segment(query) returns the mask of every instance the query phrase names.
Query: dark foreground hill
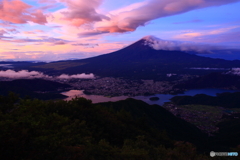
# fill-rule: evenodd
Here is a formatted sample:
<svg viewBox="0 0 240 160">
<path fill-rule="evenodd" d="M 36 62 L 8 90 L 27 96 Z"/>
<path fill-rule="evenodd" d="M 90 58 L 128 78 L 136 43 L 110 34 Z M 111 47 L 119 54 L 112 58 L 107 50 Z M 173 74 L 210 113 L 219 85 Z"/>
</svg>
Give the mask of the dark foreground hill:
<svg viewBox="0 0 240 160">
<path fill-rule="evenodd" d="M 194 145 L 187 142 L 181 142 L 169 137 L 168 133 L 176 135 L 180 132 L 180 137 L 184 139 L 182 133 L 186 133 L 186 140 L 190 134 L 197 137 L 201 140 L 202 134 L 198 132 L 196 128 L 181 120 L 178 122 L 174 116 L 162 109 L 158 110 L 156 106 L 149 106 L 143 102 L 131 99 L 117 103 L 107 103 L 94 105 L 88 100 L 82 98 L 78 98 L 68 102 L 64 101 L 53 101 L 25 100 L 20 101 L 10 96 L 0 100 L 1 111 L 0 114 L 1 119 L 0 128 L 0 139 L 1 143 L 0 148 L 0 158 L 5 160 L 16 159 L 55 160 L 79 159 L 88 160 L 108 160 L 117 159 L 115 160 L 149 159 L 153 160 L 161 159 L 165 160 L 170 159 L 206 159 L 209 157 L 198 154 L 195 149 Z M 4 105 L 12 108 L 9 110 L 3 110 L 2 105 Z M 155 114 L 159 114 L 159 118 L 150 117 Z M 128 111 L 130 107 L 132 111 Z"/>
<path fill-rule="evenodd" d="M 0 98 L 0 139 L 1 143 L 0 148 L 0 159 L 9 160 L 13 159 L 18 160 L 26 159 L 45 160 L 65 160 L 69 159 L 94 160 L 140 160 L 138 159 L 147 160 L 204 160 L 211 159 L 209 156 L 211 145 L 207 140 L 206 136 L 193 126 L 186 122 L 175 117 L 170 113 L 156 105 L 151 106 L 139 100 L 129 99 L 113 103 L 92 104 L 91 101 L 83 98 L 77 98 L 70 101 L 45 101 L 25 99 L 20 100 L 16 97 L 11 95 Z M 239 151 L 236 147 L 233 151 Z M 217 144 L 222 145 L 220 140 Z M 214 142 L 219 140 L 215 138 Z M 189 144 L 188 140 L 193 142 Z"/>
<path fill-rule="evenodd" d="M 111 53 L 95 57 L 79 60 L 55 62 L 50 63 L 41 65 L 37 65 L 31 68 L 38 70 L 45 71 L 49 74 L 60 74 L 64 73 L 68 74 L 87 73 L 91 73 L 95 74 L 99 76 L 108 77 L 108 76 L 115 77 L 120 77 L 138 79 L 165 79 L 168 77 L 166 75 L 170 73 L 181 74 L 206 74 L 212 72 L 211 70 L 200 70 L 202 69 L 195 70 L 191 68 L 218 68 L 227 69 L 235 67 L 240 67 L 240 61 L 236 60 L 232 61 L 229 61 L 221 59 L 215 59 L 203 57 L 197 55 L 179 51 L 157 50 L 150 45 L 145 44 L 150 40 L 144 38 L 127 47 L 118 51 Z"/>
<path fill-rule="evenodd" d="M 173 114 L 161 107 L 157 105 L 149 105 L 146 103 L 142 101 L 133 99 L 128 99 L 123 101 L 113 102 L 101 103 L 102 107 L 103 106 L 109 107 L 118 112 L 122 110 L 124 110 L 130 113 L 135 119 L 139 119 L 140 122 L 146 122 L 141 124 L 142 126 L 146 125 L 150 125 L 151 127 L 156 128 L 160 130 L 165 130 L 170 137 L 170 138 L 181 141 L 187 141 L 198 145 L 204 141 L 206 141 L 206 135 L 204 134 L 197 128 L 194 125 L 190 124 L 183 120 L 174 116 Z"/>
</svg>

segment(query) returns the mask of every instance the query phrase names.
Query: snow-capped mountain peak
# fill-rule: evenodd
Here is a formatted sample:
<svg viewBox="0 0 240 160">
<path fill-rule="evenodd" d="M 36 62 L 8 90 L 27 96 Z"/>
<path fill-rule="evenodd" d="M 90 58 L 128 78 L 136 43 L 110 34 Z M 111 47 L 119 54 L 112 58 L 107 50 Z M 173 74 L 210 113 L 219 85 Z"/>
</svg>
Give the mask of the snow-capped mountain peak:
<svg viewBox="0 0 240 160">
<path fill-rule="evenodd" d="M 147 45 L 152 48 L 156 50 L 182 50 L 180 49 L 180 45 L 179 43 L 175 41 L 171 41 L 163 40 L 154 36 L 151 35 L 147 36 L 146 36 L 141 39 L 144 40 L 144 45 Z"/>
<path fill-rule="evenodd" d="M 161 40 L 155 36 L 151 35 L 149 35 L 144 37 L 141 39 L 148 41 Z"/>
</svg>

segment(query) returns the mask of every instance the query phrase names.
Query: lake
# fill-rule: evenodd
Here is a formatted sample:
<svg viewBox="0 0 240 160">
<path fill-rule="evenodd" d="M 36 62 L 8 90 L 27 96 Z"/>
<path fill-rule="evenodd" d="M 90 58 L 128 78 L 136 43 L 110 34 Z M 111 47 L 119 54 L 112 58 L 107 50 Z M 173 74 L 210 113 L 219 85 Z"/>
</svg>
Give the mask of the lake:
<svg viewBox="0 0 240 160">
<path fill-rule="evenodd" d="M 82 92 L 85 90 L 71 90 L 67 92 L 63 92 L 62 94 L 67 96 L 69 97 L 64 100 L 70 100 L 75 97 L 77 96 L 78 97 L 84 97 L 84 98 L 92 100 L 93 103 L 97 103 L 104 102 L 113 101 L 113 102 L 121 100 L 124 100 L 131 97 L 125 96 L 111 97 L 107 97 L 99 95 L 87 95 Z"/>
<path fill-rule="evenodd" d="M 84 97 L 84 98 L 92 100 L 93 103 L 107 102 L 109 101 L 116 102 L 114 101 L 124 100 L 128 98 L 132 98 L 136 99 L 141 100 L 149 104 L 155 104 L 162 105 L 166 102 L 169 102 L 172 97 L 177 96 L 185 96 L 183 95 L 193 96 L 197 94 L 204 94 L 212 96 L 216 96 L 217 93 L 231 92 L 231 93 L 239 91 L 240 90 L 235 90 L 217 89 L 192 89 L 184 92 L 186 93 L 174 95 L 166 94 L 158 94 L 151 96 L 139 96 L 131 97 L 125 96 L 111 97 L 107 97 L 99 95 L 87 95 L 83 93 L 83 90 L 72 90 L 65 92 L 61 93 L 69 97 L 64 100 L 70 100 L 75 97 Z M 152 101 L 148 99 L 151 97 L 156 97 L 161 98 L 157 101 Z"/>
</svg>

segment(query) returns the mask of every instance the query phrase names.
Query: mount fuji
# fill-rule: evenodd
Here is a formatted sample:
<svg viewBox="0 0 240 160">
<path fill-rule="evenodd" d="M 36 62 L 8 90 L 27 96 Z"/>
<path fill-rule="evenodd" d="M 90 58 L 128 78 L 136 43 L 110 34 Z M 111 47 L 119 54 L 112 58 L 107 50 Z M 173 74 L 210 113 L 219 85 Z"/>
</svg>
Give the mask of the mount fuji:
<svg viewBox="0 0 240 160">
<path fill-rule="evenodd" d="M 233 68 L 240 67 L 240 61 L 236 60 L 231 61 L 227 60 L 219 59 L 215 59 L 196 55 L 185 52 L 185 50 L 191 50 L 190 46 L 186 45 L 181 45 L 176 42 L 171 42 L 162 40 L 157 38 L 153 36 L 146 36 L 138 41 L 120 50 L 110 53 L 90 58 L 78 60 L 64 61 L 54 62 L 42 65 L 38 65 L 34 66 L 35 70 L 43 71 L 49 74 L 61 74 L 63 73 L 68 74 L 89 73 L 93 73 L 98 76 L 107 77 L 119 77 L 135 79 L 166 79 L 168 74 L 185 74 L 196 75 L 207 74 L 211 72 L 211 70 L 201 69 L 195 70 L 192 68 L 220 68 L 219 71 L 228 69 Z"/>
</svg>

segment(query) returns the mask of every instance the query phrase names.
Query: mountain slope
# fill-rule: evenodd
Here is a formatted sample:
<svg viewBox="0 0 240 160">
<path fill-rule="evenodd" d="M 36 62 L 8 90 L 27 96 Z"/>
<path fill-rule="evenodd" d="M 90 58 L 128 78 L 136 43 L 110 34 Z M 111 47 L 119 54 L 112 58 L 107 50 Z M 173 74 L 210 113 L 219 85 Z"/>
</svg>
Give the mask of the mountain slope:
<svg viewBox="0 0 240 160">
<path fill-rule="evenodd" d="M 137 100 L 129 98 L 129 99 L 121 101 L 115 102 L 110 102 L 100 103 L 100 105 L 108 107 L 112 107 L 112 109 L 121 112 L 121 110 L 124 110 L 130 113 L 134 118 L 143 120 L 150 126 L 161 130 L 165 130 L 170 137 L 171 138 L 177 140 L 183 141 L 187 141 L 195 144 L 196 145 L 203 144 L 202 142 L 206 141 L 207 136 L 203 133 L 197 128 L 193 125 L 181 119 L 176 117 L 172 114 L 163 108 L 157 105 L 149 105 L 146 103 L 139 100 Z M 197 139 L 195 138 L 198 137 Z"/>
<path fill-rule="evenodd" d="M 158 50 L 154 49 L 154 42 L 150 39 L 154 37 L 144 38 L 129 46 L 118 51 L 107 54 L 81 60 L 55 62 L 43 65 L 39 65 L 34 67 L 36 69 L 45 71 L 49 74 L 56 74 L 65 73 L 69 74 L 86 73 L 93 73 L 100 76 L 107 76 L 142 79 L 161 79 L 166 78 L 166 74 L 170 73 L 183 74 L 196 74 L 196 70 L 193 70 L 189 68 L 196 67 L 225 68 L 240 67 L 240 61 L 230 61 L 219 59 L 215 59 L 204 57 L 199 56 L 180 51 Z M 198 74 L 205 74 L 211 71 L 207 71 L 197 70 Z"/>
</svg>

